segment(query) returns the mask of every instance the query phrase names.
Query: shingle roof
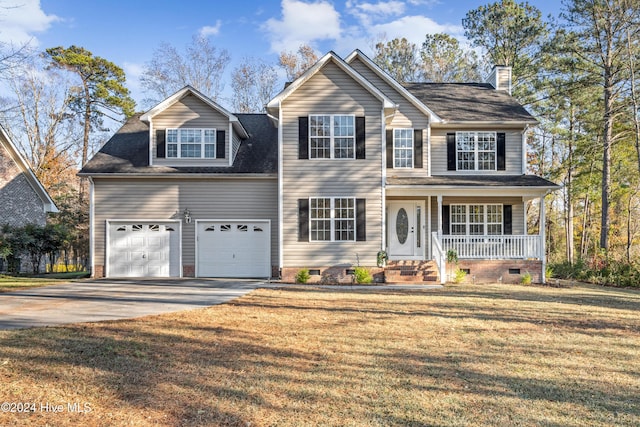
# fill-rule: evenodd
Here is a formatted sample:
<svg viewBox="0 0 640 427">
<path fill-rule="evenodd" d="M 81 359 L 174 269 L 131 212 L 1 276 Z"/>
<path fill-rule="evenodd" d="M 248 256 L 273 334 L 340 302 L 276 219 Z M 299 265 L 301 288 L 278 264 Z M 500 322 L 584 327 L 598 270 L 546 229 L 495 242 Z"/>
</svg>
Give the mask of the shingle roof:
<svg viewBox="0 0 640 427">
<path fill-rule="evenodd" d="M 403 86 L 445 121 L 456 121 L 523 122 L 536 123 L 535 118 L 528 113 L 525 108 L 506 92 L 494 89 L 490 84 L 472 83 L 410 83 Z"/>
<path fill-rule="evenodd" d="M 387 178 L 387 185 L 416 186 L 447 186 L 470 187 L 538 187 L 555 189 L 560 187 L 556 184 L 539 176 L 531 175 L 491 175 L 487 176 L 481 175 L 438 175 L 440 176 L 422 177 L 405 177 L 401 178 L 395 177 L 391 177 Z"/>
<path fill-rule="evenodd" d="M 149 126 L 140 120 L 141 115 L 137 114 L 130 118 L 118 131 L 80 171 L 80 175 L 112 174 L 166 174 L 217 174 L 229 173 L 254 174 L 271 174 L 277 172 L 277 130 L 271 123 L 266 114 L 237 114 L 238 119 L 249 134 L 249 139 L 243 140 L 232 167 L 187 167 L 149 166 Z"/>
</svg>

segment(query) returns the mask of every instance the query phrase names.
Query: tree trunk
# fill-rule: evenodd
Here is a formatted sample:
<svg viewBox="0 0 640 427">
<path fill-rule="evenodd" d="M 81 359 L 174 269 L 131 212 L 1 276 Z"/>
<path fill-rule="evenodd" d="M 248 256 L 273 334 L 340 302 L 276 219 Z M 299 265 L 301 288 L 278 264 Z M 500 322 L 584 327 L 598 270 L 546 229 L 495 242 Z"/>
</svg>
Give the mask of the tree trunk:
<svg viewBox="0 0 640 427">
<path fill-rule="evenodd" d="M 84 128 L 82 152 L 81 167 L 85 165 L 87 161 L 89 144 L 89 140 L 91 128 L 91 95 L 88 84 L 88 83 L 84 81 L 85 102 L 84 121 Z M 81 204 L 84 199 L 86 187 L 86 178 L 82 177 L 81 176 L 80 181 L 79 198 Z"/>
<path fill-rule="evenodd" d="M 604 70 L 603 93 L 604 91 L 604 120 L 603 141 L 602 198 L 601 227 L 600 242 L 600 248 L 606 252 L 609 248 L 610 217 L 609 208 L 611 180 L 611 152 L 613 135 L 614 109 L 614 98 L 613 94 L 614 86 L 614 79 L 611 52 L 612 48 L 610 44 L 612 43 L 611 38 L 607 40 L 609 44 L 606 51 Z"/>
<path fill-rule="evenodd" d="M 570 134 L 569 138 L 567 170 L 566 185 L 566 248 L 566 252 L 567 260 L 571 266 L 574 262 L 574 223 L 573 219 L 574 213 L 572 195 L 572 183 L 573 153 L 574 128 L 575 120 L 575 111 L 572 105 L 571 109 L 570 124 Z"/>
</svg>

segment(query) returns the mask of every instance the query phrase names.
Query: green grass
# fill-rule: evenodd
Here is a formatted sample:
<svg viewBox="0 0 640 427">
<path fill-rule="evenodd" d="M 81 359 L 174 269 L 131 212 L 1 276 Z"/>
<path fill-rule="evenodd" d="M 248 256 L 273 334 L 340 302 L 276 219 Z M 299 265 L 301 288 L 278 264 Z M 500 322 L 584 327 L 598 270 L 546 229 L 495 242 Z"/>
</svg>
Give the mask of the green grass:
<svg viewBox="0 0 640 427">
<path fill-rule="evenodd" d="M 640 291 L 582 285 L 565 288 L 513 285 L 463 285 L 428 291 L 318 289 L 310 286 L 259 290 L 225 305 L 132 320 L 0 332 L 0 395 L 5 402 L 87 403 L 92 410 L 89 414 L 0 413 L 0 425 L 194 426 L 199 425 L 262 426 L 336 425 L 345 426 L 413 425 L 464 426 L 638 426 L 640 421 Z"/>
<path fill-rule="evenodd" d="M 70 273 L 51 273 L 26 277 L 24 276 L 13 277 L 15 276 L 0 275 L 0 293 L 32 288 L 34 288 L 60 284 L 75 280 L 89 277 L 89 272 L 74 272 Z"/>
</svg>

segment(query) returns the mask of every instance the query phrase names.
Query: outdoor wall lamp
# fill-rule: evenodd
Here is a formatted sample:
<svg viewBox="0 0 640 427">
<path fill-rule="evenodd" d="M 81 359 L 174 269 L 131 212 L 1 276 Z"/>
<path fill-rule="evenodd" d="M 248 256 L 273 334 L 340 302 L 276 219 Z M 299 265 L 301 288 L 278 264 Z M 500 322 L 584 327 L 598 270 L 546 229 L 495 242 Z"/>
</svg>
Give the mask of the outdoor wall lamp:
<svg viewBox="0 0 640 427">
<path fill-rule="evenodd" d="M 187 223 L 187 224 L 191 223 L 191 213 L 186 207 L 183 213 L 185 223 Z"/>
</svg>

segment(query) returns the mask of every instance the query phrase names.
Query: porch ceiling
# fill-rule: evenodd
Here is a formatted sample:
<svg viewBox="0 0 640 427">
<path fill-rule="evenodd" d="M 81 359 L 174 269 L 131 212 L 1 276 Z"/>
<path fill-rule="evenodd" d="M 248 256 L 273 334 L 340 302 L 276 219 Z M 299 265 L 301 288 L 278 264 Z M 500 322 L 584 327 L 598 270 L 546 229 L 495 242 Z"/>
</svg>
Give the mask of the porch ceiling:
<svg viewBox="0 0 640 427">
<path fill-rule="evenodd" d="M 440 175 L 428 177 L 389 177 L 386 181 L 386 188 L 387 196 L 432 196 L 436 195 L 451 196 L 472 195 L 483 196 L 517 196 L 526 199 L 540 197 L 551 191 L 557 190 L 561 187 L 543 178 L 533 175 L 490 175 L 486 176 L 472 175 Z"/>
</svg>

